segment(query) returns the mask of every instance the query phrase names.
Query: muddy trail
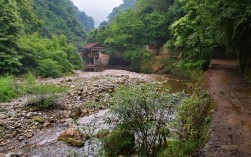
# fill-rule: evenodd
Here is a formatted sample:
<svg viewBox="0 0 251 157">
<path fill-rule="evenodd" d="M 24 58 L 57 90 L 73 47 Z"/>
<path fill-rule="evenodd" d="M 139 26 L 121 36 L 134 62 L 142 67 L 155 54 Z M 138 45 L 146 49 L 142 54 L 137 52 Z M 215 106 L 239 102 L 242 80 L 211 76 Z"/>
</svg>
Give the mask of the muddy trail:
<svg viewBox="0 0 251 157">
<path fill-rule="evenodd" d="M 251 157 L 251 87 L 245 82 L 240 73 L 238 69 L 238 61 L 233 61 L 213 60 L 213 66 L 207 71 L 206 76 L 208 84 L 208 87 L 210 94 L 216 105 L 216 109 L 214 113 L 212 125 L 211 130 L 212 134 L 210 140 L 206 145 L 201 156 L 212 157 Z"/>
</svg>

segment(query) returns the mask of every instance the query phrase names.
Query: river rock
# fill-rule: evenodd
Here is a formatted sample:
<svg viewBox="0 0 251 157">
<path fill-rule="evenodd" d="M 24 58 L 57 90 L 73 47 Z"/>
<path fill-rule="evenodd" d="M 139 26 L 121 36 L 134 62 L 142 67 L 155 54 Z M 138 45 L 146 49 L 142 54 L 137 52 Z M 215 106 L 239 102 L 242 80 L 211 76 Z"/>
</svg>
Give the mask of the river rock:
<svg viewBox="0 0 251 157">
<path fill-rule="evenodd" d="M 2 153 L 0 153 L 0 157 L 5 157 L 6 154 Z"/>
<path fill-rule="evenodd" d="M 43 117 L 39 116 L 35 116 L 33 117 L 34 121 L 41 123 L 44 123 L 45 121 L 45 119 Z"/>
<path fill-rule="evenodd" d="M 62 141 L 68 143 L 68 144 L 73 146 L 80 147 L 84 146 L 85 141 L 89 138 L 89 135 L 83 133 L 79 130 L 74 128 L 70 128 L 66 130 L 58 137 L 58 141 Z"/>
<path fill-rule="evenodd" d="M 22 157 L 22 153 L 15 153 L 12 152 L 7 154 L 6 153 L 5 157 Z"/>
<path fill-rule="evenodd" d="M 18 141 L 21 141 L 25 139 L 25 137 L 23 136 L 19 136 L 18 139 Z"/>
<path fill-rule="evenodd" d="M 45 122 L 43 125 L 44 128 L 46 128 L 50 126 L 52 124 L 50 122 L 46 121 Z"/>
</svg>

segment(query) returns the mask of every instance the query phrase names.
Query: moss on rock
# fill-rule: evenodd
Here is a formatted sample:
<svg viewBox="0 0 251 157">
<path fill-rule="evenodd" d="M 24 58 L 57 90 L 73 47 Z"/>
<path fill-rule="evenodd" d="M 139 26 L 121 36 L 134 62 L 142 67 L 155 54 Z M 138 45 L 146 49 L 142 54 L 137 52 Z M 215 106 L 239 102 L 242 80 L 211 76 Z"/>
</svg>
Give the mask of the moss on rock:
<svg viewBox="0 0 251 157">
<path fill-rule="evenodd" d="M 34 121 L 41 123 L 44 123 L 45 121 L 45 119 L 43 117 L 39 116 L 35 116 L 33 117 Z"/>
<path fill-rule="evenodd" d="M 106 137 L 109 133 L 109 130 L 107 129 L 102 129 L 100 130 L 99 130 L 97 134 L 96 135 L 96 136 L 98 139 L 102 139 Z"/>
<path fill-rule="evenodd" d="M 58 137 L 58 141 L 62 141 L 67 143 L 72 146 L 80 147 L 84 146 L 85 141 L 89 138 L 89 135 L 83 133 L 79 130 L 74 128 L 70 128 L 66 130 Z"/>
</svg>

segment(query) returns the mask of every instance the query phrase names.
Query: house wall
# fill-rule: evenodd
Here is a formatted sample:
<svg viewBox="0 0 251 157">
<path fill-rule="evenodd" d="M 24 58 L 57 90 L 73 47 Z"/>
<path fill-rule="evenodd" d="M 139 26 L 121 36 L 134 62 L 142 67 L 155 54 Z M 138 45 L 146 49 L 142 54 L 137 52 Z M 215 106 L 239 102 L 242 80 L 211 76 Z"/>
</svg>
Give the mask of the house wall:
<svg viewBox="0 0 251 157">
<path fill-rule="evenodd" d="M 100 53 L 99 55 L 99 59 L 102 65 L 108 65 L 109 63 L 110 55 Z"/>
</svg>

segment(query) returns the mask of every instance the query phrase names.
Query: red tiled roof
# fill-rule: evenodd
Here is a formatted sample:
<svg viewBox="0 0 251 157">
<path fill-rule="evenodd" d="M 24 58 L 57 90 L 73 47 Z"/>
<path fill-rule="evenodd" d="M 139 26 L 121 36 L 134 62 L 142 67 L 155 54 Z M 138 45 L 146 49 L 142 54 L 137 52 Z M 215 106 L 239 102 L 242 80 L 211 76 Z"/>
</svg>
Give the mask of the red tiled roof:
<svg viewBox="0 0 251 157">
<path fill-rule="evenodd" d="M 96 43 L 89 43 L 81 47 L 82 48 L 87 48 L 88 49 L 93 47 L 99 44 L 98 42 Z"/>
</svg>

